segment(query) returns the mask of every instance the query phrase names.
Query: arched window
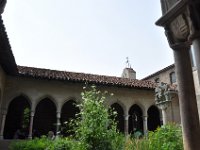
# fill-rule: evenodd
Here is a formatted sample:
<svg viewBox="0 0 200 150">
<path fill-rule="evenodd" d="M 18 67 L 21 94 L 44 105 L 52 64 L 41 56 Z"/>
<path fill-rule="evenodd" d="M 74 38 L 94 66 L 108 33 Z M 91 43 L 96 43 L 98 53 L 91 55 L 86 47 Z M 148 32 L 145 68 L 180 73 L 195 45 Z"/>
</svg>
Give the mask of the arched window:
<svg viewBox="0 0 200 150">
<path fill-rule="evenodd" d="M 171 84 L 175 83 L 176 81 L 176 79 L 175 72 L 171 72 L 170 75 L 170 80 Z"/>
</svg>

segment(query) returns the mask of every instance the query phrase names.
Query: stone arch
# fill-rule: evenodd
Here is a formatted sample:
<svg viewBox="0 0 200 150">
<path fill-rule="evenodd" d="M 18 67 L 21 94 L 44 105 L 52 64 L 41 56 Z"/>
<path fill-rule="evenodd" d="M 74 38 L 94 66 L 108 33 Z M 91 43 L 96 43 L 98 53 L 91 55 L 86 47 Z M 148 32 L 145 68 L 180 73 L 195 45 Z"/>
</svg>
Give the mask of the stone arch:
<svg viewBox="0 0 200 150">
<path fill-rule="evenodd" d="M 74 133 L 70 132 L 69 133 L 70 127 L 66 125 L 66 122 L 70 122 L 71 119 L 75 119 L 76 117 L 76 113 L 77 115 L 80 111 L 78 107 L 76 105 L 77 102 L 73 99 L 69 99 L 62 105 L 61 112 L 61 134 L 65 136 L 68 136 Z"/>
<path fill-rule="evenodd" d="M 64 104 L 69 101 L 72 100 L 76 103 L 79 103 L 81 101 L 74 97 L 69 97 L 63 101 L 62 104 L 62 108 Z"/>
<path fill-rule="evenodd" d="M 121 105 L 117 103 L 113 103 L 111 106 L 112 109 L 117 112 L 117 114 L 115 118 L 115 119 L 117 122 L 117 127 L 120 132 L 124 133 L 124 111 Z"/>
<path fill-rule="evenodd" d="M 13 100 L 14 99 L 18 97 L 22 97 L 26 98 L 26 99 L 31 107 L 32 105 L 32 101 L 31 96 L 30 98 L 27 94 L 23 93 L 19 93 L 15 94 L 8 98 L 8 100 L 5 104 L 6 108 L 8 108 L 10 104 Z"/>
<path fill-rule="evenodd" d="M 139 131 L 143 133 L 143 112 L 141 107 L 137 104 L 133 104 L 130 108 L 128 114 L 129 112 L 129 132 L 130 134 L 134 134 L 134 132 Z"/>
<path fill-rule="evenodd" d="M 153 105 L 151 106 L 150 106 L 147 112 L 148 113 L 148 117 L 147 121 L 148 129 L 149 131 L 153 131 L 157 129 L 157 126 L 158 128 L 161 124 L 160 117 L 160 113 L 158 108 L 154 105 Z"/>
<path fill-rule="evenodd" d="M 110 106 L 113 105 L 115 103 L 119 104 L 122 108 L 124 113 L 124 115 L 127 109 L 125 105 L 123 104 L 125 103 L 123 103 L 119 100 L 118 99 L 113 101 L 109 104 Z"/>
<path fill-rule="evenodd" d="M 145 115 L 146 113 L 145 114 L 146 110 L 146 107 L 142 104 L 140 102 L 136 101 L 137 102 L 131 103 L 133 104 L 129 106 L 128 110 L 130 110 L 133 105 L 135 105 L 139 106 L 142 111 L 142 114 Z"/>
<path fill-rule="evenodd" d="M 41 101 L 45 99 L 48 99 L 52 101 L 56 107 L 56 110 L 58 106 L 57 102 L 53 96 L 49 95 L 42 95 L 44 96 L 40 96 L 40 97 L 36 99 L 35 103 L 35 107 L 37 107 L 37 106 L 40 102 Z"/>
<path fill-rule="evenodd" d="M 56 133 L 56 113 L 57 109 L 54 101 L 48 97 L 41 99 L 37 104 L 36 106 L 34 119 L 33 124 L 33 137 L 40 137 L 42 135 L 48 135 L 46 134 L 50 131 L 54 131 L 52 132 Z"/>
<path fill-rule="evenodd" d="M 30 100 L 25 96 L 23 94 L 12 99 L 8 104 L 8 108 L 5 125 L 4 132 L 4 138 L 7 139 L 18 138 L 23 139 L 27 137 L 28 136 L 28 132 L 30 117 L 30 111 L 31 107 Z"/>
</svg>

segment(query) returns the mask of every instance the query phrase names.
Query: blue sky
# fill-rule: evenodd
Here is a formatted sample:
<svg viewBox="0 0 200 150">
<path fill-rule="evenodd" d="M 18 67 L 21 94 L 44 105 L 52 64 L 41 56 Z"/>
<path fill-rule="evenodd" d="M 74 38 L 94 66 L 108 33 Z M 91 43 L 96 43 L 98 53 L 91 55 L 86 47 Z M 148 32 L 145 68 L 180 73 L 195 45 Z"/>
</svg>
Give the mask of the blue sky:
<svg viewBox="0 0 200 150">
<path fill-rule="evenodd" d="M 126 58 L 128 56 L 132 67 L 137 73 L 137 78 L 140 79 L 173 63 L 173 55 L 172 51 L 169 47 L 162 28 L 155 26 L 155 21 L 161 16 L 160 1 L 134 0 L 39 0 L 22 0 L 14 1 L 8 0 L 3 17 L 6 28 L 17 64 L 20 65 L 61 70 L 98 74 L 116 76 L 121 76 L 122 71 L 125 66 Z"/>
</svg>

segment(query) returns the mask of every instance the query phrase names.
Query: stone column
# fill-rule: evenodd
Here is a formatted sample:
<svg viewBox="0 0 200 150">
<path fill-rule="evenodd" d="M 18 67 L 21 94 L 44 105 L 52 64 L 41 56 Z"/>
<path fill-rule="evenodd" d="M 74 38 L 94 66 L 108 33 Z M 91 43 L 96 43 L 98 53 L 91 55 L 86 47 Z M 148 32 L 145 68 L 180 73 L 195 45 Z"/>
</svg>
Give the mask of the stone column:
<svg viewBox="0 0 200 150">
<path fill-rule="evenodd" d="M 186 44 L 182 43 L 184 44 L 175 47 L 174 50 L 175 65 L 178 87 L 178 92 L 180 108 L 180 111 L 183 134 L 184 148 L 186 150 L 199 150 L 200 146 L 200 141 L 199 143 L 200 135 L 200 131 L 199 118 L 198 114 L 196 97 L 195 93 L 193 77 L 191 63 L 190 59 L 189 52 L 190 47 Z"/>
<path fill-rule="evenodd" d="M 129 133 L 129 120 L 128 122 L 129 118 L 129 115 L 127 114 L 125 115 L 124 116 L 124 132 L 126 137 Z"/>
<path fill-rule="evenodd" d="M 144 135 L 147 135 L 148 133 L 148 124 L 147 120 L 148 116 L 146 115 L 144 115 L 143 118 L 143 125 Z"/>
<path fill-rule="evenodd" d="M 56 136 L 58 136 L 60 131 L 60 124 L 61 126 L 60 120 L 61 116 L 61 112 L 57 112 L 57 117 L 56 115 L 57 120 L 56 127 Z"/>
<path fill-rule="evenodd" d="M 0 139 L 3 139 L 3 136 L 5 124 L 7 112 L 7 110 L 3 110 L 2 113 L 2 119 L 0 133 Z"/>
<path fill-rule="evenodd" d="M 200 83 L 200 38 L 197 39 L 193 40 L 193 52 L 194 56 L 193 54 L 194 58 L 194 64 L 196 68 L 198 80 L 196 81 L 198 86 Z"/>
<path fill-rule="evenodd" d="M 163 108 L 162 110 L 161 108 L 162 114 L 163 125 L 167 124 L 167 108 Z"/>
<path fill-rule="evenodd" d="M 197 70 L 200 70 L 200 38 L 193 40 L 193 48 L 195 63 L 196 68 L 197 66 Z"/>
<path fill-rule="evenodd" d="M 30 118 L 29 132 L 28 138 L 31 139 L 32 139 L 33 123 L 34 117 L 35 112 L 33 111 L 31 111 Z"/>
</svg>

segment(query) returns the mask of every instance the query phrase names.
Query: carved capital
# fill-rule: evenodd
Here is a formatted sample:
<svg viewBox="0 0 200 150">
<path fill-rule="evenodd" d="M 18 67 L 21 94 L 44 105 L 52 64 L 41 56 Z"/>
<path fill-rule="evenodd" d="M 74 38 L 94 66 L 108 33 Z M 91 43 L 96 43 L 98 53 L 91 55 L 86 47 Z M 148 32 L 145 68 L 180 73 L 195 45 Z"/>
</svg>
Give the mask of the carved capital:
<svg viewBox="0 0 200 150">
<path fill-rule="evenodd" d="M 165 27 L 165 34 L 167 38 L 169 45 L 173 50 L 179 50 L 185 48 L 183 49 L 188 48 L 186 49 L 190 48 L 190 47 L 192 43 L 192 41 L 187 39 L 183 40 L 179 40 L 174 36 L 172 31 L 169 29 L 171 28 Z"/>
</svg>

